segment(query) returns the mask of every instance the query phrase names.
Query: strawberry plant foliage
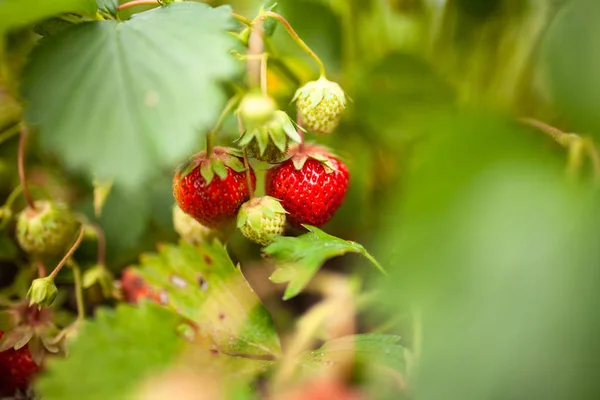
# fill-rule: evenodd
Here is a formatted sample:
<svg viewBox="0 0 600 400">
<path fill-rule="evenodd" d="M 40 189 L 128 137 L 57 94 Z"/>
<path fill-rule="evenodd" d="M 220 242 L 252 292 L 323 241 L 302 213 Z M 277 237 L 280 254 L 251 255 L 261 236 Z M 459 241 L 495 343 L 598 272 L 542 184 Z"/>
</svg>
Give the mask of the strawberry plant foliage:
<svg viewBox="0 0 600 400">
<path fill-rule="evenodd" d="M 164 167 L 169 167 L 186 155 L 197 142 L 199 134 L 214 125 L 225 99 L 218 82 L 236 77 L 237 65 L 230 51 L 237 43 L 226 31 L 236 26 L 229 7 L 212 8 L 202 3 L 175 3 L 136 15 L 124 22 L 109 20 L 79 24 L 41 42 L 31 55 L 31 60 L 25 72 L 23 94 L 28 103 L 27 120 L 38 126 L 42 145 L 61 157 L 69 168 L 86 171 L 90 176 L 100 179 L 113 179 L 116 186 L 139 187 Z"/>
<path fill-rule="evenodd" d="M 358 243 L 341 239 L 328 234 L 317 228 L 309 225 L 304 225 L 310 232 L 298 237 L 276 237 L 273 243 L 263 249 L 266 254 L 272 256 L 277 266 L 277 270 L 272 274 L 270 279 L 274 282 L 279 283 L 289 282 L 284 295 L 284 299 L 289 299 L 299 294 L 309 282 L 319 269 L 328 259 L 352 252 L 361 254 L 370 260 L 379 270 L 384 271 L 377 261 Z"/>
<path fill-rule="evenodd" d="M 211 337 L 217 347 L 223 352 L 231 355 L 276 356 L 280 353 L 279 339 L 272 323 L 270 316 L 239 270 L 231 261 L 225 249 L 218 241 L 197 247 L 183 242 L 178 246 L 164 245 L 157 254 L 143 255 L 138 271 L 147 283 L 155 290 L 160 292 L 159 297 L 163 303 L 198 325 L 201 332 Z"/>
<path fill-rule="evenodd" d="M 94 0 L 54 0 L 50 1 L 30 0 L 4 0 L 0 2 L 0 33 L 9 29 L 14 28 L 22 27 L 59 13 L 76 12 L 84 14 L 92 14 L 96 12 L 96 4 Z"/>
<path fill-rule="evenodd" d="M 44 399 L 123 399 L 128 398 L 140 380 L 167 368 L 173 361 L 187 342 L 177 334 L 177 327 L 182 321 L 181 317 L 170 311 L 155 305 L 146 303 L 138 307 L 122 304 L 114 310 L 99 310 L 94 321 L 84 323 L 76 340 L 70 344 L 68 358 L 49 360 L 46 374 L 38 381 L 37 388 Z"/>
</svg>

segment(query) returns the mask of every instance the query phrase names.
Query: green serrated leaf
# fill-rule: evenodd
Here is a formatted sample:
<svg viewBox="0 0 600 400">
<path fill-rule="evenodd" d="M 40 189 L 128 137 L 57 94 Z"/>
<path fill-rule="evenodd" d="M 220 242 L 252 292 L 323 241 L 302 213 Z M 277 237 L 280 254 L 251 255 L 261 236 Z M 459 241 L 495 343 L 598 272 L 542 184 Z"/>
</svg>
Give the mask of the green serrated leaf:
<svg viewBox="0 0 600 400">
<path fill-rule="evenodd" d="M 264 248 L 263 252 L 273 257 L 277 267 L 284 266 L 290 279 L 284 295 L 285 301 L 299 294 L 309 282 L 323 264 L 329 259 L 351 252 L 361 254 L 367 258 L 379 269 L 383 272 L 382 266 L 367 252 L 363 246 L 355 242 L 345 240 L 332 236 L 313 226 L 303 225 L 309 232 L 298 237 L 276 237 L 273 243 Z M 289 272 L 290 267 L 295 273 Z"/>
<path fill-rule="evenodd" d="M 96 12 L 96 4 L 94 0 L 54 0 L 50 1 L 30 0 L 4 0 L 0 2 L 0 35 L 7 30 L 26 26 L 49 17 L 64 13 L 73 13 L 92 14 Z"/>
<path fill-rule="evenodd" d="M 228 170 L 220 159 L 213 159 L 211 162 L 211 166 L 214 171 L 219 177 L 222 180 L 226 179 L 228 174 Z"/>
<path fill-rule="evenodd" d="M 209 185 L 212 181 L 214 177 L 214 171 L 210 162 L 206 162 L 201 165 L 201 167 L 200 171 L 202 176 L 205 180 L 207 185 Z"/>
<path fill-rule="evenodd" d="M 224 162 L 226 166 L 230 168 L 236 172 L 242 172 L 246 169 L 243 164 L 238 158 L 234 157 L 228 157 Z"/>
<path fill-rule="evenodd" d="M 202 331 L 209 335 L 220 350 L 228 354 L 240 354 L 276 357 L 280 352 L 279 340 L 269 314 L 245 280 L 240 270 L 234 266 L 225 249 L 219 242 L 215 241 L 196 247 L 183 242 L 179 246 L 169 245 L 163 246 L 158 254 L 145 255 L 141 260 L 139 272 L 151 287 L 167 292 L 167 305 L 198 325 Z"/>
<path fill-rule="evenodd" d="M 197 132 L 210 130 L 220 114 L 226 100 L 220 82 L 234 77 L 240 68 L 229 52 L 238 43 L 226 33 L 236 26 L 229 7 L 212 8 L 205 4 L 194 2 L 179 2 L 141 13 L 124 22 L 109 20 L 79 24 L 45 40 L 32 52 L 23 80 L 23 94 L 28 106 L 26 112 L 27 120 L 39 127 L 39 136 L 43 147 L 57 154 L 70 169 L 84 172 L 99 179 L 114 179 L 116 186 L 138 188 L 165 167 L 169 167 L 193 148 L 198 140 Z"/>
<path fill-rule="evenodd" d="M 84 399 L 129 399 L 140 381 L 168 368 L 173 362 L 186 343 L 176 332 L 176 328 L 182 321 L 181 317 L 173 312 L 157 305 L 145 303 L 137 307 L 131 305 L 121 304 L 114 310 L 102 309 L 97 312 L 95 319 L 82 324 L 77 338 L 69 347 L 69 357 L 60 359 L 51 359 L 47 366 L 46 372 L 37 382 L 37 389 L 42 397 L 49 400 L 56 399 L 67 400 Z"/>
</svg>

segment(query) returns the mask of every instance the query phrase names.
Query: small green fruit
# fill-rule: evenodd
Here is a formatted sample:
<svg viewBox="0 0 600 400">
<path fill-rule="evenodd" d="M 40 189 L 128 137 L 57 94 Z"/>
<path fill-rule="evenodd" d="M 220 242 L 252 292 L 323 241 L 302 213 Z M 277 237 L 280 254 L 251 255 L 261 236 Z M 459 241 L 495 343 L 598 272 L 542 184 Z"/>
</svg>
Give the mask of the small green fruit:
<svg viewBox="0 0 600 400">
<path fill-rule="evenodd" d="M 238 214 L 237 225 L 240 230 L 245 237 L 252 241 L 262 245 L 267 245 L 272 242 L 274 238 L 283 234 L 285 226 L 287 213 L 278 200 L 269 196 L 265 196 L 252 199 L 242 205 Z"/>
<path fill-rule="evenodd" d="M 346 95 L 340 86 L 336 83 L 322 77 L 315 81 L 312 81 L 306 84 L 297 91 L 293 99 L 296 103 L 302 121 L 302 125 L 310 131 L 317 134 L 329 134 L 338 126 L 342 113 L 345 108 L 346 100 Z"/>
<path fill-rule="evenodd" d="M 248 93 L 241 101 L 238 111 L 245 129 L 253 129 L 266 123 L 272 119 L 274 113 L 277 109 L 276 102 L 271 97 L 258 93 Z"/>
<path fill-rule="evenodd" d="M 58 290 L 54 282 L 53 277 L 47 277 L 43 278 L 34 279 L 27 294 L 27 298 L 29 299 L 29 305 L 37 304 L 39 309 L 50 306 L 56 298 L 58 293 Z"/>
<path fill-rule="evenodd" d="M 173 222 L 174 228 L 181 238 L 191 244 L 196 245 L 206 242 L 215 236 L 215 231 L 199 223 L 192 217 L 184 212 L 176 205 L 173 206 Z"/>
<path fill-rule="evenodd" d="M 65 204 L 56 204 L 49 201 L 35 201 L 35 209 L 27 207 L 18 215 L 17 224 L 17 239 L 21 247 L 27 252 L 40 255 L 56 256 L 64 253 L 68 246 L 71 245 L 78 227 L 78 221 Z"/>
</svg>

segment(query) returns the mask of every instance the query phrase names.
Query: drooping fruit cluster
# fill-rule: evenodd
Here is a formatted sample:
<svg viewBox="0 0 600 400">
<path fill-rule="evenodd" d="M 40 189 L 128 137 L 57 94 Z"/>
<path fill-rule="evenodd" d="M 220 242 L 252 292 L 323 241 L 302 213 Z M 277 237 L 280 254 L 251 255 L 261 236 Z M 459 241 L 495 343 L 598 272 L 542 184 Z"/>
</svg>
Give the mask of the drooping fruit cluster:
<svg viewBox="0 0 600 400">
<path fill-rule="evenodd" d="M 246 169 L 241 159 L 236 155 L 235 150 L 219 147 L 215 147 L 209 157 L 204 151 L 194 156 L 178 168 L 173 180 L 173 193 L 179 207 L 187 214 L 203 225 L 210 228 L 217 228 L 221 227 L 234 219 L 240 206 L 250 198 L 250 190 L 246 173 Z M 255 185 L 255 174 L 250 168 L 252 191 Z"/>
<path fill-rule="evenodd" d="M 294 148 L 291 158 L 267 171 L 266 182 L 266 194 L 280 200 L 284 208 L 288 213 L 288 221 L 295 226 L 306 224 L 317 226 L 321 226 L 328 222 L 343 202 L 349 184 L 349 173 L 347 168 L 340 160 L 329 153 L 326 149 L 316 146 L 305 145 L 303 149 Z"/>
<path fill-rule="evenodd" d="M 78 225 L 76 218 L 65 205 L 48 201 L 35 201 L 35 208 L 27 207 L 18 215 L 17 224 L 17 239 L 21 247 L 26 251 L 33 254 L 53 256 L 62 254 L 73 241 Z"/>
<path fill-rule="evenodd" d="M 266 196 L 262 196 L 251 200 L 243 204 L 238 214 L 237 225 L 240 230 L 245 237 L 254 242 L 263 245 L 267 245 L 272 242 L 274 238 L 283 234 L 285 226 L 287 212 L 282 206 L 279 201 L 272 197 Z"/>
</svg>

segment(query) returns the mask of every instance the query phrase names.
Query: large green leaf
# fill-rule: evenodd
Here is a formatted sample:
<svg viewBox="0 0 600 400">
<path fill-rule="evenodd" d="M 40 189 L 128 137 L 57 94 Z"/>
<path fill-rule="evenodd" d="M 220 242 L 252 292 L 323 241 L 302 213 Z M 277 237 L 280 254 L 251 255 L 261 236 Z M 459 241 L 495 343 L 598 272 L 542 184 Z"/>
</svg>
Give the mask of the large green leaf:
<svg viewBox="0 0 600 400">
<path fill-rule="evenodd" d="M 87 14 L 96 12 L 96 2 L 92 0 L 0 0 L 0 34 L 8 29 L 22 27 L 55 15 L 69 12 Z"/>
<path fill-rule="evenodd" d="M 175 313 L 155 305 L 146 303 L 139 307 L 128 305 L 121 305 L 115 310 L 99 310 L 94 321 L 83 323 L 77 339 L 69 346 L 69 356 L 65 358 L 53 358 L 48 361 L 46 372 L 37 383 L 37 388 L 44 399 L 74 400 L 79 399 L 131 399 L 131 393 L 141 380 L 167 369 L 174 361 L 186 343 L 177 333 L 177 328 L 183 319 Z"/>
<path fill-rule="evenodd" d="M 33 53 L 24 77 L 24 96 L 28 103 L 27 120 L 38 126 L 42 145 L 60 156 L 68 167 L 75 170 L 83 170 L 96 179 L 114 179 L 117 186 L 139 187 L 163 167 L 171 166 L 194 149 L 200 137 L 217 119 L 225 99 L 218 82 L 234 77 L 237 64 L 230 53 L 236 42 L 226 31 L 235 26 L 230 7 L 212 8 L 202 3 L 176 3 L 134 15 L 128 22 L 98 21 L 80 24 L 42 41 Z"/>
<path fill-rule="evenodd" d="M 275 357 L 280 353 L 279 339 L 269 314 L 244 278 L 241 272 L 231 261 L 225 249 L 219 242 L 215 242 L 196 247 L 184 242 L 179 245 L 163 245 L 157 254 L 148 254 L 143 256 L 138 271 L 153 291 L 159 292 L 165 304 L 199 325 L 201 331 L 210 336 L 221 351 L 230 355 L 243 355 Z"/>
<path fill-rule="evenodd" d="M 289 282 L 284 295 L 284 300 L 294 297 L 300 293 L 320 268 L 328 259 L 352 252 L 361 254 L 369 259 L 377 268 L 382 269 L 378 262 L 367 252 L 363 246 L 355 242 L 348 241 L 332 236 L 313 226 L 304 225 L 310 232 L 298 237 L 277 237 L 273 243 L 263 249 L 265 253 L 273 257 L 278 268 L 272 275 L 270 279 L 277 283 Z"/>
</svg>

